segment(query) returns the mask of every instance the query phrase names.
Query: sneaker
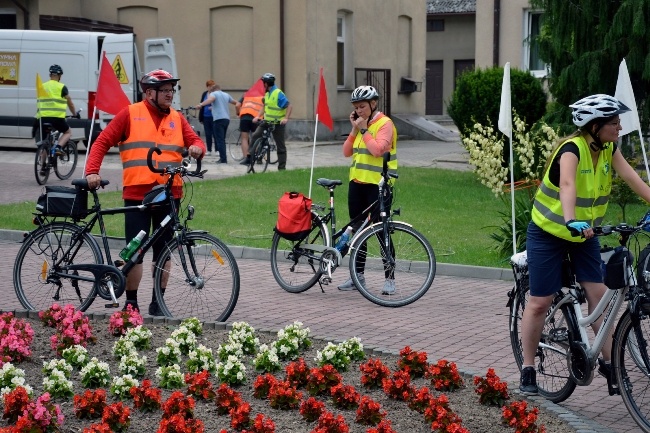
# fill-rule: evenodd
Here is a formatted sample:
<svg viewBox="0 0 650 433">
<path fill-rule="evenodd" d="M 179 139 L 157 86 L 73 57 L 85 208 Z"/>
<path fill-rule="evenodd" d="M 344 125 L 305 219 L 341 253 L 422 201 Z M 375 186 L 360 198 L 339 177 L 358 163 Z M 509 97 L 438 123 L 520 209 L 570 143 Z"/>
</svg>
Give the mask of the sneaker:
<svg viewBox="0 0 650 433">
<path fill-rule="evenodd" d="M 338 289 L 342 291 L 350 291 L 357 290 L 357 288 L 351 278 L 350 278 L 342 284 L 338 286 Z M 365 285 L 365 276 L 359 273 L 358 277 L 362 285 Z"/>
<path fill-rule="evenodd" d="M 130 305 L 131 305 L 134 310 L 140 312 L 140 310 L 137 301 L 130 300 L 126 300 L 123 308 L 122 311 L 126 311 L 129 304 Z"/>
<path fill-rule="evenodd" d="M 519 389 L 521 394 L 528 396 L 538 395 L 538 387 L 536 383 L 536 372 L 534 368 L 529 366 L 524 368 L 521 372 L 520 384 Z"/>
<path fill-rule="evenodd" d="M 251 159 L 250 155 L 248 156 L 240 162 L 240 165 L 250 165 L 251 161 Z"/>
<path fill-rule="evenodd" d="M 217 159 L 216 164 L 227 164 L 227 161 L 218 160 Z"/>
<path fill-rule="evenodd" d="M 63 150 L 60 146 L 57 145 L 54 150 L 55 155 L 57 156 L 61 156 L 65 155 L 64 151 Z"/>
<path fill-rule="evenodd" d="M 395 293 L 396 292 L 395 281 L 394 279 L 388 279 L 388 277 L 385 281 L 382 291 L 382 295 L 391 295 Z"/>
<path fill-rule="evenodd" d="M 149 305 L 148 311 L 150 316 L 164 316 L 157 302 L 158 301 L 152 301 Z"/>
</svg>

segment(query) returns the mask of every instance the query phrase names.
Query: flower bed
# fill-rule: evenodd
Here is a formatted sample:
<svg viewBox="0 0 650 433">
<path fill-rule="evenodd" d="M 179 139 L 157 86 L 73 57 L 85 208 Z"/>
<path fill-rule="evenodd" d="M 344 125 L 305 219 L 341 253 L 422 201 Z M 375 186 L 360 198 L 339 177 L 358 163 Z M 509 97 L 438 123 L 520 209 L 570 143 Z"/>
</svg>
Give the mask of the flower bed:
<svg viewBox="0 0 650 433">
<path fill-rule="evenodd" d="M 322 431 L 377 432 L 430 432 L 433 418 L 420 411 L 433 399 L 440 399 L 443 394 L 447 396 L 447 406 L 461 421 L 463 428 L 470 432 L 501 433 L 516 430 L 502 424 L 503 413 L 500 407 L 481 405 L 470 378 L 457 390 L 441 392 L 435 390 L 431 370 L 421 368 L 422 355 L 409 350 L 411 357 L 405 361 L 398 356 L 382 355 L 347 361 L 329 342 L 314 341 L 312 346 L 303 343 L 287 346 L 283 353 L 298 358 L 279 361 L 280 370 L 269 374 L 278 379 L 276 384 L 268 377 L 260 382 L 262 390 L 256 395 L 257 376 L 264 376 L 264 372 L 255 370 L 255 355 L 250 349 L 251 335 L 238 336 L 247 343 L 248 354 L 241 355 L 242 372 L 242 384 L 227 387 L 241 397 L 241 404 L 233 404 L 233 396 L 224 398 L 237 409 L 234 415 L 221 414 L 217 404 L 219 381 L 216 376 L 219 366 L 211 374 L 199 376 L 186 368 L 190 352 L 181 356 L 182 383 L 178 389 L 162 389 L 163 378 L 155 376 L 159 367 L 156 349 L 164 346 L 178 326 L 145 324 L 144 328 L 151 332 L 149 343 L 137 351 L 140 359 L 144 357 L 144 376 L 139 378 L 135 399 L 110 392 L 111 382 L 104 386 L 106 405 L 111 406 L 115 414 L 120 395 L 125 399 L 121 402 L 130 412 L 128 431 L 153 432 L 159 428 L 163 431 L 179 431 L 182 424 L 190 431 L 200 431 L 200 425 L 206 432 L 241 431 L 247 427 L 250 432 L 292 431 L 311 432 L 321 425 Z M 33 388 L 34 398 L 43 393 L 43 362 L 58 358 L 49 343 L 54 330 L 43 326 L 37 319 L 23 319 L 36 330 L 29 358 L 14 366 L 25 371 L 25 382 Z M 87 356 L 108 364 L 111 378 L 122 375 L 119 368 L 120 360 L 113 356 L 114 346 L 120 337 L 109 329 L 108 320 L 91 321 L 96 344 L 87 344 Z M 101 418 L 76 417 L 72 397 L 52 398 L 52 402 L 60 406 L 64 418 L 63 431 L 83 431 L 93 425 L 94 431 L 101 431 Z M 312 378 L 312 389 L 321 391 L 311 393 L 308 370 L 319 369 L 324 356 L 331 352 L 338 362 L 346 365 L 337 372 L 341 379 L 338 387 L 327 374 Z M 83 399 L 85 413 L 102 410 L 101 397 L 86 393 L 79 370 L 75 369 L 70 377 L 74 394 Z M 202 334 L 196 336 L 196 342 L 218 354 L 218 347 L 229 345 L 229 330 L 204 328 Z M 421 372 L 425 371 L 425 376 L 410 378 L 408 384 L 392 382 L 388 387 L 395 395 L 387 395 L 382 385 L 383 365 L 390 370 L 389 380 L 406 380 L 404 375 L 395 377 L 399 362 Z M 540 411 L 538 425 L 545 424 L 547 432 L 563 433 L 574 431 L 559 420 Z M 192 419 L 162 409 L 174 395 L 178 406 L 189 405 L 190 396 L 192 401 Z M 279 335 L 255 332 L 256 344 L 274 348 Z M 394 398 L 410 388 L 417 397 L 412 406 L 402 398 Z M 303 413 L 303 403 L 305 412 L 322 414 L 321 420 L 307 421 Z M 354 352 L 362 342 L 349 340 L 348 349 Z M 223 362 L 215 355 L 222 371 L 228 370 L 228 356 Z M 368 383 L 379 381 L 373 388 L 361 383 L 364 375 Z M 434 354 L 428 354 L 428 362 L 433 364 L 438 361 Z M 447 371 L 449 365 L 445 363 L 445 381 L 454 376 Z M 523 409 L 515 407 L 509 412 L 519 416 Z M 116 417 L 112 422 L 119 427 L 124 421 Z M 212 365 L 209 361 L 200 364 L 197 360 L 189 365 Z M 211 382 L 215 394 L 209 393 L 207 381 Z M 369 425 L 381 419 L 388 420 L 379 425 Z M 157 394 L 152 390 L 157 390 L 160 407 L 155 403 Z M 303 384 L 295 391 L 291 384 Z M 291 366 L 287 378 L 286 367 Z M 9 425 L 4 421 L 0 426 Z"/>
</svg>

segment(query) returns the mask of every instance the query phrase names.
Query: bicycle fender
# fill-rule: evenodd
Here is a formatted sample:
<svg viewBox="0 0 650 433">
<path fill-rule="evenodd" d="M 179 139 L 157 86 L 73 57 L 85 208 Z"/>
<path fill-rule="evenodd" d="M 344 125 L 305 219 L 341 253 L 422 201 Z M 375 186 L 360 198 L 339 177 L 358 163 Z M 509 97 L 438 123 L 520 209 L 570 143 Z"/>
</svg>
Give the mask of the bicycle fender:
<svg viewBox="0 0 650 433">
<path fill-rule="evenodd" d="M 352 238 L 349 243 L 351 247 L 359 237 L 364 233 L 372 229 L 377 226 L 381 226 L 383 223 L 380 221 L 369 225 L 359 232 L 354 234 Z M 398 223 L 410 227 L 408 228 L 413 228 L 413 225 L 402 221 L 394 221 L 394 220 L 390 223 L 396 224 Z"/>
</svg>

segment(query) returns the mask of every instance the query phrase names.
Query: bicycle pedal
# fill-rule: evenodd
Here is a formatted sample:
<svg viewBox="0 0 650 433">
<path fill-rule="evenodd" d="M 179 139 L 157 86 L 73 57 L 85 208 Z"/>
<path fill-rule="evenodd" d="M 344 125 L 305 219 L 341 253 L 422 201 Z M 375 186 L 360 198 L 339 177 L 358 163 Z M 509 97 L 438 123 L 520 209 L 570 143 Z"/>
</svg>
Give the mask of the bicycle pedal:
<svg viewBox="0 0 650 433">
<path fill-rule="evenodd" d="M 117 303 L 109 303 L 105 304 L 105 308 L 117 308 L 119 307 L 119 303 L 115 302 Z"/>
<path fill-rule="evenodd" d="M 332 279 L 328 277 L 326 277 L 321 279 L 321 284 L 325 285 L 329 285 L 332 281 Z"/>
<path fill-rule="evenodd" d="M 620 388 L 616 385 L 611 384 L 609 378 L 607 381 L 608 388 L 608 392 L 610 396 L 616 395 L 620 395 Z"/>
<path fill-rule="evenodd" d="M 126 263 L 122 260 L 118 260 L 120 259 L 114 261 L 114 266 L 119 267 L 123 266 Z"/>
</svg>

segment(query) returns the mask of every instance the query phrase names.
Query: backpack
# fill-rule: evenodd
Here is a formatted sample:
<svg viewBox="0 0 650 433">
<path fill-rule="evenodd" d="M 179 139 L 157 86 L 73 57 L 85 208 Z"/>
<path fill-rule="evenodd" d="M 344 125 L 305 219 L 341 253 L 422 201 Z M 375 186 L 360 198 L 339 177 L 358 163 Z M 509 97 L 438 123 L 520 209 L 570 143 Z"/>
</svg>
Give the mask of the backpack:
<svg viewBox="0 0 650 433">
<path fill-rule="evenodd" d="M 276 226 L 274 229 L 281 237 L 293 241 L 298 240 L 308 234 L 311 228 L 311 210 L 312 200 L 297 192 L 285 192 L 278 202 L 278 218 Z"/>
</svg>

